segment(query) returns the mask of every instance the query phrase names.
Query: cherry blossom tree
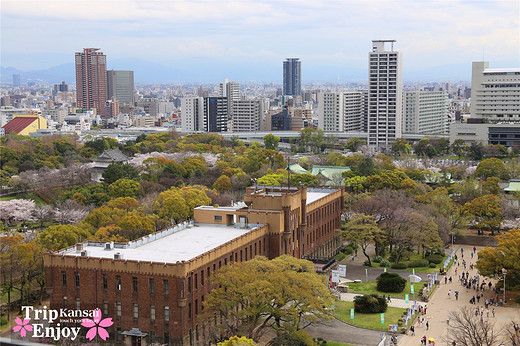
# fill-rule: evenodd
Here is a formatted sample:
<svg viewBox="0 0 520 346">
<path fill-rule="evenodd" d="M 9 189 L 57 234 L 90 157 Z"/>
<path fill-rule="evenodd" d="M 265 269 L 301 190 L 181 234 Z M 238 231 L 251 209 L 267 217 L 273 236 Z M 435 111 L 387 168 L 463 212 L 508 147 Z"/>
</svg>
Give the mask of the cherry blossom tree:
<svg viewBox="0 0 520 346">
<path fill-rule="evenodd" d="M 34 221 L 33 212 L 35 208 L 35 204 L 34 201 L 26 199 L 14 199 L 6 201 L 0 201 L 0 220 L 3 220 L 6 224 L 13 225 L 17 223 L 24 222 Z"/>
</svg>

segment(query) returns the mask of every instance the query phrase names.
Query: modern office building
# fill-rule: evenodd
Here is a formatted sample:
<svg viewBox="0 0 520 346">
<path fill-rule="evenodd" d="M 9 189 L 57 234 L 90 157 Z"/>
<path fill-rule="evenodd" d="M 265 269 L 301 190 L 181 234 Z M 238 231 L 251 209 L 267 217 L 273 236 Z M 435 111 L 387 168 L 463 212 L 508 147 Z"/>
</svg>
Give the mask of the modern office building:
<svg viewBox="0 0 520 346">
<path fill-rule="evenodd" d="M 403 110 L 404 120 L 402 126 L 402 133 L 447 134 L 447 123 L 449 115 L 448 110 L 449 103 L 447 91 L 408 91 L 403 93 Z"/>
<path fill-rule="evenodd" d="M 368 144 L 382 148 L 388 148 L 397 138 L 401 137 L 402 129 L 402 70 L 401 66 L 402 62 L 401 53 L 394 50 L 394 46 L 395 40 L 374 40 L 372 43 L 372 50 L 369 54 L 369 72 L 368 111 Z"/>
<path fill-rule="evenodd" d="M 283 63 L 283 95 L 292 95 L 294 96 L 301 95 L 301 61 L 297 58 L 287 58 Z"/>
<path fill-rule="evenodd" d="M 264 110 L 264 103 L 260 100 L 230 100 L 231 118 L 231 131 L 236 132 L 247 132 L 260 130 L 262 117 Z"/>
<path fill-rule="evenodd" d="M 157 343 L 175 345 L 209 344 L 211 322 L 199 319 L 205 301 L 213 287 L 209 280 L 221 267 L 249 260 L 260 255 L 271 259 L 284 254 L 317 261 L 329 259 L 339 252 L 341 244 L 340 233 L 343 190 L 331 188 L 309 189 L 302 187 L 272 187 L 256 186 L 247 189 L 242 206 L 220 207 L 204 206 L 194 209 L 194 221 L 177 225 L 127 243 L 105 243 L 89 241 L 57 252 L 44 254 L 44 260 L 47 288 L 50 295 L 50 308 L 91 309 L 100 308 L 103 317 L 111 317 L 115 324 L 107 328 L 113 341 L 136 345 Z"/>
<path fill-rule="evenodd" d="M 318 116 L 318 128 L 325 130 L 323 131 L 337 132 L 362 131 L 364 120 L 364 109 L 363 100 L 364 102 L 363 92 L 329 92 L 318 94 L 318 101 L 319 107 Z"/>
<path fill-rule="evenodd" d="M 470 112 L 472 118 L 485 118 L 489 121 L 493 121 L 498 122 L 502 121 L 515 122 L 520 122 L 520 68 L 499 68 L 493 69 L 489 68 L 489 62 L 473 62 L 472 67 L 471 101 Z"/>
<path fill-rule="evenodd" d="M 204 132 L 227 132 L 228 130 L 229 113 L 228 98 L 226 97 L 205 97 L 204 100 Z"/>
<path fill-rule="evenodd" d="M 133 105 L 134 101 L 134 72 L 126 70 L 108 70 L 107 73 L 107 99 L 111 100 L 113 96 L 118 100 L 121 105 L 125 104 L 129 104 Z"/>
<path fill-rule="evenodd" d="M 77 107 L 86 110 L 96 109 L 97 114 L 104 116 L 107 114 L 106 108 L 107 94 L 107 64 L 106 55 L 100 52 L 98 48 L 84 48 L 83 52 L 75 52 L 76 84 L 76 93 Z"/>
</svg>

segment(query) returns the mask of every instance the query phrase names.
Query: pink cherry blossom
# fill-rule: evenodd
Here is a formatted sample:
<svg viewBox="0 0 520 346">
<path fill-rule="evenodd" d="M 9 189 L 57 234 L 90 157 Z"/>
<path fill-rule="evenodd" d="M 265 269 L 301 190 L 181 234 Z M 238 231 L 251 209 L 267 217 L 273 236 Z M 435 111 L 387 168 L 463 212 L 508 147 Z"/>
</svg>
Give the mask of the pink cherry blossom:
<svg viewBox="0 0 520 346">
<path fill-rule="evenodd" d="M 106 318 L 101 321 L 101 312 L 98 308 L 94 312 L 93 320 L 87 318 L 83 319 L 81 325 L 85 327 L 90 328 L 87 333 L 86 336 L 87 339 L 92 340 L 98 335 L 105 341 L 109 336 L 108 332 L 104 328 L 111 326 L 113 323 L 112 318 Z"/>
<path fill-rule="evenodd" d="M 31 319 L 24 319 L 23 322 L 20 318 L 16 318 L 15 321 L 17 325 L 13 329 L 14 332 L 20 332 L 20 336 L 25 338 L 27 330 L 28 331 L 32 331 L 33 330 L 33 326 L 27 324 L 29 323 Z"/>
</svg>

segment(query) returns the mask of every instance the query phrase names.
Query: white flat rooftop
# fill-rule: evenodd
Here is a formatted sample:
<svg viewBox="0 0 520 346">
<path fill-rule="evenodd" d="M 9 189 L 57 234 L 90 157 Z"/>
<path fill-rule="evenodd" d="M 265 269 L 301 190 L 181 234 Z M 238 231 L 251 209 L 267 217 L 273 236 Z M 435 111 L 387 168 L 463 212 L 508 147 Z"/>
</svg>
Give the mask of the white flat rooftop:
<svg viewBox="0 0 520 346">
<path fill-rule="evenodd" d="M 488 68 L 483 71 L 483 73 L 499 73 L 516 72 L 520 72 L 520 68 Z"/>
<path fill-rule="evenodd" d="M 120 248 L 117 247 L 111 250 L 105 250 L 103 246 L 89 245 L 85 243 L 82 248 L 88 252 L 88 257 L 109 258 L 113 259 L 115 253 L 121 253 L 122 259 L 172 263 L 179 261 L 186 261 L 194 258 L 251 231 L 255 228 L 240 229 L 233 226 L 229 226 L 213 224 L 196 224 L 195 226 L 186 228 L 160 238 L 134 247 Z M 73 248 L 61 254 L 80 256 L 82 254 Z"/>
<path fill-rule="evenodd" d="M 309 192 L 308 190 L 307 195 L 306 205 L 307 204 L 309 204 L 321 198 L 326 196 L 332 192 Z"/>
</svg>

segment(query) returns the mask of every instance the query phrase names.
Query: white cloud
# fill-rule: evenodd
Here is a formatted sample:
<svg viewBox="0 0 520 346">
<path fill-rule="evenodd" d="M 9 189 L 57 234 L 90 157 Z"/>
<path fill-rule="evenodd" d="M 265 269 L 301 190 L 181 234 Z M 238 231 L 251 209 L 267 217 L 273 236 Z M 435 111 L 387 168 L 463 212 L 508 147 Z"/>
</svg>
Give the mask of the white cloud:
<svg viewBox="0 0 520 346">
<path fill-rule="evenodd" d="M 300 56 L 304 59 L 335 63 L 342 61 L 364 68 L 371 39 L 397 39 L 396 48 L 404 53 L 405 62 L 417 65 L 433 66 L 451 63 L 467 63 L 480 58 L 483 48 L 487 57 L 520 65 L 520 1 L 396 1 L 392 0 L 304 1 L 198 1 L 181 2 L 165 0 L 153 1 L 84 1 L 80 0 L 60 1 L 47 1 L 3 0 L 1 14 L 2 64 L 16 64 L 15 54 L 34 54 L 51 53 L 71 57 L 75 51 L 88 46 L 99 47 L 112 58 L 133 57 L 147 59 L 160 56 L 163 61 L 170 58 L 198 56 L 229 60 L 247 58 L 257 61 L 279 61 L 290 55 Z"/>
</svg>

